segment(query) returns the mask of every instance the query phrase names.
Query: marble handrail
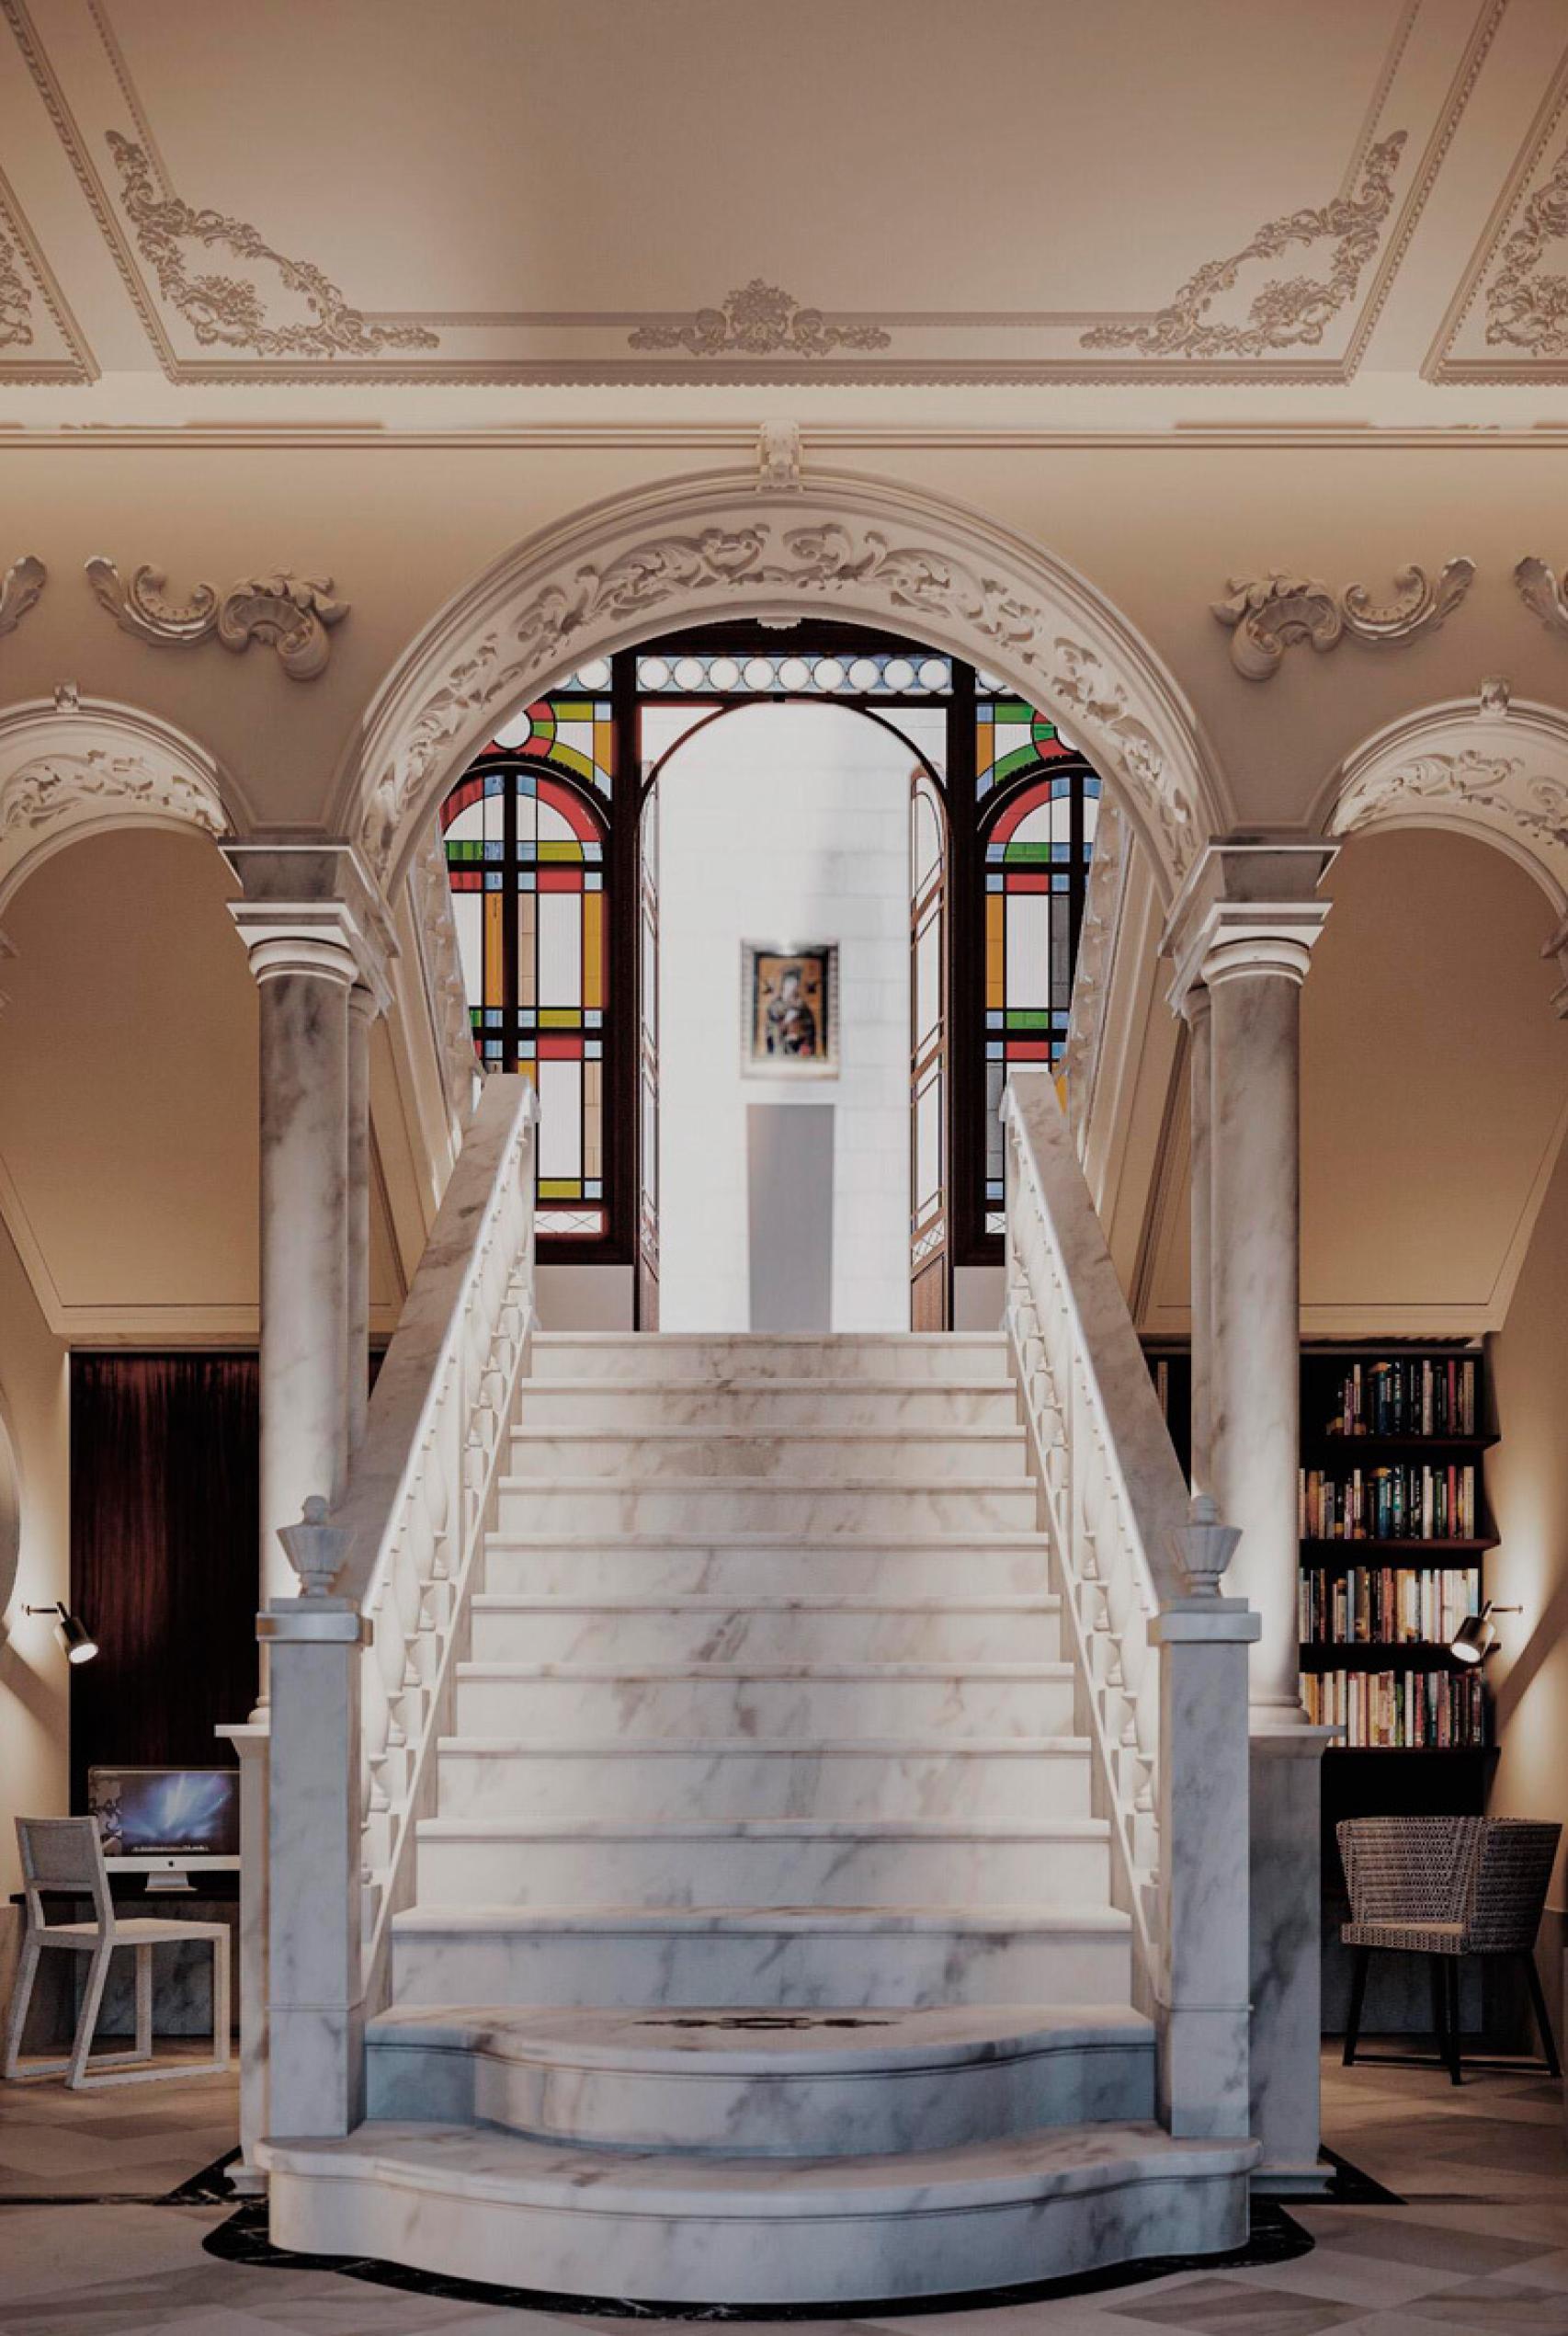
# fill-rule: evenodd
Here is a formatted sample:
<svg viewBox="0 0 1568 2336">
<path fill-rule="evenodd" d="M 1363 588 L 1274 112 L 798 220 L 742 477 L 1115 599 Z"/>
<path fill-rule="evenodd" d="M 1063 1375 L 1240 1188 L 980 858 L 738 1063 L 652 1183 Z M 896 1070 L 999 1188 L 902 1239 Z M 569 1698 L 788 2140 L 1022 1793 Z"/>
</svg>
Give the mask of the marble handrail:
<svg viewBox="0 0 1568 2336">
<path fill-rule="evenodd" d="M 359 1795 L 365 2001 L 373 2008 L 384 1977 L 390 1919 L 412 1888 L 411 1846 L 415 1823 L 434 1788 L 433 1746 L 449 1692 L 449 1673 L 494 1476 L 528 1353 L 533 1320 L 533 1161 L 538 1104 L 529 1081 L 498 1075 L 487 1079 L 373 1393 L 364 1435 L 330 1523 L 349 1536 L 337 1595 L 356 1601 L 373 1625 L 361 1658 Z"/>
<path fill-rule="evenodd" d="M 1013 1073 L 1002 1105 L 1006 1141 L 1007 1327 L 1063 1593 L 1063 1612 L 1112 1827 L 1113 1894 L 1133 1921 L 1135 1991 L 1142 2008 L 1153 2011 L 1162 1958 L 1158 1886 L 1160 1661 L 1149 1639 L 1149 1623 L 1187 1593 L 1178 1555 L 1188 1513 L 1185 1484 L 1051 1077 L 1046 1071 Z"/>
</svg>

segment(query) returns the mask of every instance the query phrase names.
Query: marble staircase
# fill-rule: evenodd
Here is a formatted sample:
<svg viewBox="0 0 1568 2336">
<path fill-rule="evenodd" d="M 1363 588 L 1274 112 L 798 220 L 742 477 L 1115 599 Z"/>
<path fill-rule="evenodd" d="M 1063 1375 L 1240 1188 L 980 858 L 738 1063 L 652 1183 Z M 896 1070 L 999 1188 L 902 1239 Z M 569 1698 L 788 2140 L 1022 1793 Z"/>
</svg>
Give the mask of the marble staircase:
<svg viewBox="0 0 1568 2336">
<path fill-rule="evenodd" d="M 1216 2252 L 1245 2237 L 1247 2142 L 1174 2139 L 1154 2119 L 1154 2032 L 1132 2003 L 1131 1919 L 1113 1900 L 1112 1846 L 1059 1598 L 1006 1345 L 1001 1337 L 539 1337 L 496 1482 L 415 1845 L 415 1901 L 391 1917 L 391 2003 L 366 2029 L 366 2120 L 346 2137 L 270 2144 L 274 2237 L 291 2249 L 367 2254 L 547 2293 L 671 2304 L 847 2305 L 996 2288 L 1163 2251 Z"/>
</svg>

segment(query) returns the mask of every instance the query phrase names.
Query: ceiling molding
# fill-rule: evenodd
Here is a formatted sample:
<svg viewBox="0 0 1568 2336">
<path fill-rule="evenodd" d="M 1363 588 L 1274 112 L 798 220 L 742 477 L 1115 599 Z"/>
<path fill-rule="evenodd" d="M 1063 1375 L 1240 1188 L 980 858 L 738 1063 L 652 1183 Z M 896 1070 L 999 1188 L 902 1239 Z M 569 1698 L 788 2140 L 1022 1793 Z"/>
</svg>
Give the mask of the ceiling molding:
<svg viewBox="0 0 1568 2336">
<path fill-rule="evenodd" d="M 99 378 L 99 370 L 79 325 L 29 224 L 11 184 L 0 169 L 0 382 L 13 387 L 65 383 L 86 385 Z M 43 354 L 39 344 L 51 333 L 62 353 L 53 359 Z"/>
<path fill-rule="evenodd" d="M 1403 0 L 1335 196 L 1270 218 L 1227 258 L 1200 265 L 1171 308 L 1154 314 L 1041 309 L 907 311 L 846 314 L 802 306 L 759 276 L 715 308 L 691 312 L 357 309 L 315 261 L 290 259 L 247 220 L 189 201 L 173 184 L 105 0 L 77 0 L 84 24 L 71 48 L 70 98 L 24 0 L 0 1 L 162 369 L 173 383 L 373 382 L 388 386 L 472 382 L 521 386 L 769 385 L 998 386 L 1062 382 L 1346 382 L 1357 371 L 1507 3 L 1480 0 L 1441 99 L 1431 87 L 1457 30 L 1458 6 Z M 1340 256 L 1317 291 L 1267 279 L 1276 254 L 1329 236 Z M 199 272 L 186 265 L 187 245 L 225 251 L 265 275 Z M 1210 313 L 1243 275 L 1241 324 Z M 1395 174 L 1407 136 L 1420 152 L 1402 196 Z M 1186 297 L 1197 310 L 1173 340 L 1168 322 Z M 107 145 L 121 176 L 100 170 Z"/>
<path fill-rule="evenodd" d="M 1540 319 L 1544 333 L 1557 326 L 1557 346 L 1546 355 L 1495 353 L 1528 344 L 1499 320 L 1497 311 L 1508 303 L 1528 313 L 1531 300 L 1540 302 L 1540 271 L 1553 243 L 1561 241 L 1563 268 L 1568 268 L 1568 53 L 1565 48 L 1422 365 L 1422 378 L 1437 384 L 1550 383 L 1568 380 L 1568 308 Z M 1549 155 L 1556 156 L 1551 170 L 1542 180 Z M 1491 312 L 1482 324 L 1481 308 Z"/>
</svg>

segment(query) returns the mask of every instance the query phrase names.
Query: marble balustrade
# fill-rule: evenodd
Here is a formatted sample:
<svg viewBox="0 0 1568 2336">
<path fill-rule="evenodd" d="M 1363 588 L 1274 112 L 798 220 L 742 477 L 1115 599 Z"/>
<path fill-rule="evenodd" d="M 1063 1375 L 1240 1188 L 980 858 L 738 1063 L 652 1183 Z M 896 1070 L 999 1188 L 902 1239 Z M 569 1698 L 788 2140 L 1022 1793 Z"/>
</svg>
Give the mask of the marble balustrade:
<svg viewBox="0 0 1568 2336">
<path fill-rule="evenodd" d="M 385 2000 L 390 1918 L 409 1897 L 415 1823 L 434 1809 L 437 1735 L 447 1726 L 455 1682 L 454 1639 L 532 1335 L 534 1145 L 538 1107 L 528 1081 L 498 1076 L 486 1083 L 381 1371 L 341 1496 L 279 1536 L 304 1586 L 301 1597 L 274 1597 L 257 1629 L 271 1656 L 272 1704 L 269 1775 L 269 2130 L 274 2136 L 345 2134 L 363 2114 L 363 2021 Z"/>
<path fill-rule="evenodd" d="M 1179 1467 L 1049 1073 L 1014 1072 L 1006 1090 L 1007 1328 L 1062 1598 L 1063 1647 L 1071 1649 L 1112 1838 L 1113 1896 L 1132 1920 L 1133 2001 L 1157 2023 L 1159 2114 L 1174 2135 L 1193 2138 L 1244 2136 L 1249 2129 L 1247 1899 L 1248 1806 L 1246 1650 L 1259 1625 L 1244 1601 L 1221 1598 L 1217 1584 L 1237 1540 L 1205 1501 L 1189 1508 Z"/>
</svg>

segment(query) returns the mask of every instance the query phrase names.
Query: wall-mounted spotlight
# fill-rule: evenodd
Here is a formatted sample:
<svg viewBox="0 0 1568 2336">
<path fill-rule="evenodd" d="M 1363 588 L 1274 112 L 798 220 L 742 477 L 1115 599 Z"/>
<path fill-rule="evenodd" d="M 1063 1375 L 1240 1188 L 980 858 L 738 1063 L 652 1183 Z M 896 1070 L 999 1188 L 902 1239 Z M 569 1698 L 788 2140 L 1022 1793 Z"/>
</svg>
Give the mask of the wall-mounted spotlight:
<svg viewBox="0 0 1568 2336">
<path fill-rule="evenodd" d="M 1467 1616 L 1450 1640 L 1449 1650 L 1456 1660 L 1470 1666 L 1480 1666 L 1496 1647 L 1499 1635 L 1492 1618 L 1494 1613 L 1517 1613 L 1523 1611 L 1519 1605 L 1497 1605 L 1488 1600 L 1480 1613 Z"/>
<path fill-rule="evenodd" d="M 96 1658 L 99 1650 L 97 1642 L 80 1618 L 69 1612 L 62 1602 L 56 1601 L 53 1605 L 26 1606 L 23 1611 L 28 1615 L 51 1614 L 55 1615 L 54 1635 L 69 1662 L 74 1665 L 87 1662 Z"/>
</svg>

